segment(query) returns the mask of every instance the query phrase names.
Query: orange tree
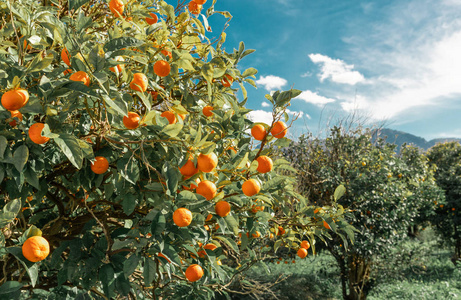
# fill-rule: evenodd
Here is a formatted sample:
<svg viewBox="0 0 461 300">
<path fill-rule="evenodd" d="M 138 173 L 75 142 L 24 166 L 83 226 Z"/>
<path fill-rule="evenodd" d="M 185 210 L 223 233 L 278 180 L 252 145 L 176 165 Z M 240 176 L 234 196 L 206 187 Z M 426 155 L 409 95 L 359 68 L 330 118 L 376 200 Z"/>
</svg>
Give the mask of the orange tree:
<svg viewBox="0 0 461 300">
<path fill-rule="evenodd" d="M 207 38 L 208 18 L 216 14 L 231 18 L 229 12 L 214 12 L 214 4 L 202 0 L 182 1 L 175 7 L 163 1 L 153 1 L 21 0 L 1 2 L 0 7 L 1 16 L 0 75 L 2 102 L 0 113 L 0 188 L 2 211 L 0 215 L 0 268 L 4 271 L 0 280 L 0 296 L 10 298 L 105 298 L 209 298 L 214 292 L 227 293 L 240 273 L 265 257 L 252 246 L 266 243 L 275 233 L 278 247 L 296 241 L 296 235 L 308 235 L 313 245 L 315 237 L 323 234 L 321 222 L 311 223 L 305 214 L 292 215 L 294 208 L 305 210 L 306 200 L 294 190 L 295 177 L 280 172 L 291 168 L 288 162 L 275 156 L 274 149 L 288 145 L 286 105 L 301 91 L 291 90 L 267 96 L 273 104 L 273 122 L 260 125 L 256 140 L 249 135 L 253 124 L 247 117 L 245 83 L 254 86 L 255 69 L 238 70 L 238 62 L 254 50 L 245 50 L 243 42 L 231 54 L 222 49 L 226 36 L 224 31 L 213 40 Z M 336 211 L 330 215 L 340 220 L 341 211 Z M 287 221 L 295 218 L 302 223 L 296 225 Z M 237 98 L 238 86 L 241 92 L 241 101 Z M 284 224 L 285 236 L 278 228 Z"/>
<path fill-rule="evenodd" d="M 420 179 L 432 176 L 426 159 L 418 157 L 419 152 L 406 147 L 400 156 L 395 153 L 395 145 L 388 144 L 380 139 L 373 141 L 371 131 L 359 128 L 348 131 L 340 127 L 333 127 L 326 139 L 301 137 L 298 143 L 294 143 L 290 149 L 285 150 L 286 156 L 299 168 L 298 179 L 302 194 L 307 197 L 317 208 L 311 208 L 310 214 L 315 215 L 329 208 L 330 204 L 337 203 L 346 211 L 346 221 L 350 222 L 358 231 L 348 233 L 355 236 L 355 242 L 348 247 L 344 247 L 344 242 L 336 233 L 332 233 L 332 240 L 327 240 L 327 249 L 335 258 L 340 268 L 343 294 L 344 299 L 365 299 L 378 275 L 377 257 L 383 257 L 395 245 L 406 236 L 409 226 L 413 225 L 421 210 L 434 209 L 431 198 L 438 193 L 433 178 L 426 181 L 427 192 L 421 191 Z M 345 195 L 339 200 L 334 189 L 341 183 L 345 188 Z M 335 229 L 338 222 L 333 218 L 327 220 L 326 226 Z"/>
<path fill-rule="evenodd" d="M 449 142 L 447 143 L 439 144 L 429 149 L 427 154 L 431 163 L 437 167 L 435 174 L 436 182 L 443 190 L 445 194 L 445 202 L 434 203 L 437 205 L 436 216 L 433 221 L 445 242 L 453 246 L 455 251 L 453 258 L 454 264 L 461 259 L 461 218 L 459 214 L 461 207 L 461 159 L 461 145 L 457 142 Z"/>
</svg>

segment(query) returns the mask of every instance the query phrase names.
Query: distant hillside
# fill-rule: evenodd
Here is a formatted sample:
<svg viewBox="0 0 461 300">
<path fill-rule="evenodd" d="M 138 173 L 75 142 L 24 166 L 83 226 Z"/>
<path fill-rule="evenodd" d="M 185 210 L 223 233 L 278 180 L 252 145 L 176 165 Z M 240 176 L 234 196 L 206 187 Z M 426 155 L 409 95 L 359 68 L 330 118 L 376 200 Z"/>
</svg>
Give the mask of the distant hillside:
<svg viewBox="0 0 461 300">
<path fill-rule="evenodd" d="M 389 128 L 385 128 L 374 131 L 374 139 L 376 134 L 383 138 L 387 137 L 386 140 L 387 142 L 395 144 L 400 148 L 401 145 L 405 143 L 414 145 L 426 150 L 438 143 L 448 142 L 453 141 L 457 141 L 461 143 L 461 139 L 457 138 L 439 138 L 428 141 L 421 137 L 416 136 L 412 134 L 396 130 L 388 129 Z"/>
</svg>

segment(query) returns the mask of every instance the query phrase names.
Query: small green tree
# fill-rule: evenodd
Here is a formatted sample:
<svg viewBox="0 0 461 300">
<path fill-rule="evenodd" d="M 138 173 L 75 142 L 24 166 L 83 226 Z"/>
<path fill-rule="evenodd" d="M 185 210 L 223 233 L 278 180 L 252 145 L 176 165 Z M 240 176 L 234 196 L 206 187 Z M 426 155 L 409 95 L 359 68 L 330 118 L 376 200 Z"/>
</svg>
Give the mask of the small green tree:
<svg viewBox="0 0 461 300">
<path fill-rule="evenodd" d="M 334 127 L 326 139 L 303 137 L 287 151 L 287 156 L 300 170 L 298 181 L 303 194 L 313 204 L 318 206 L 312 213 L 320 212 L 335 203 L 344 209 L 346 218 L 358 231 L 347 233 L 355 237 L 353 245 L 345 245 L 343 240 L 337 233 L 332 233 L 330 239 L 326 241 L 326 246 L 337 261 L 340 268 L 343 294 L 344 299 L 365 299 L 377 275 L 376 257 L 384 254 L 407 235 L 409 226 L 413 225 L 423 207 L 434 208 L 431 201 L 434 193 L 422 192 L 421 178 L 431 179 L 431 171 L 427 163 L 414 148 L 406 148 L 399 157 L 395 152 L 396 147 L 379 139 L 373 142 L 371 138 L 371 131 L 359 128 L 347 131 L 340 127 Z M 339 200 L 334 189 L 341 183 L 345 188 L 345 195 Z M 326 226 L 335 229 L 336 220 L 329 219 Z M 434 181 L 430 179 L 425 181 L 435 192 Z"/>
<path fill-rule="evenodd" d="M 461 259 L 461 216 L 459 212 L 461 208 L 461 145 L 457 142 L 449 142 L 447 143 L 438 144 L 428 150 L 428 157 L 431 163 L 437 167 L 435 174 L 435 178 L 438 185 L 444 190 L 445 196 L 445 202 L 440 201 L 435 203 L 437 207 L 436 215 L 433 221 L 437 229 L 441 234 L 441 236 L 446 242 L 454 247 L 454 251 L 453 262 L 455 263 Z"/>
</svg>

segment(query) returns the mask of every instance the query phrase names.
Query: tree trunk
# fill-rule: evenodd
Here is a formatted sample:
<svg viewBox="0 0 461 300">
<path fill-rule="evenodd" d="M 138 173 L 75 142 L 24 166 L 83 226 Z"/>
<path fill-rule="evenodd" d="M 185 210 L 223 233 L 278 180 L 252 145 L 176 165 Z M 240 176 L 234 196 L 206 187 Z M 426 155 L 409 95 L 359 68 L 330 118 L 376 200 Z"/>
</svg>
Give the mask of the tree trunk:
<svg viewBox="0 0 461 300">
<path fill-rule="evenodd" d="M 370 283 L 369 279 L 370 271 L 370 262 L 357 255 L 351 255 L 349 258 L 349 291 L 348 300 L 365 300 L 370 289 Z"/>
</svg>

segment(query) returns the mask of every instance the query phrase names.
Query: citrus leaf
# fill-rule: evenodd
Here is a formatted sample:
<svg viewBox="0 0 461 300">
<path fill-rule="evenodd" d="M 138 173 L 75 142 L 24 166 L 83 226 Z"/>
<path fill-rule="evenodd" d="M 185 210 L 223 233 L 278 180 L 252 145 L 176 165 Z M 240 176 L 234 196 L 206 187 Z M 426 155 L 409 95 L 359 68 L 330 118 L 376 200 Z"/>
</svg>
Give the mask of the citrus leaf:
<svg viewBox="0 0 461 300">
<path fill-rule="evenodd" d="M 24 167 L 27 162 L 29 155 L 29 149 L 24 145 L 20 145 L 14 152 L 13 157 L 13 161 L 12 161 L 16 169 L 21 173 Z"/>
<path fill-rule="evenodd" d="M 178 123 L 174 123 L 176 124 L 170 124 L 164 127 L 161 132 L 166 134 L 170 136 L 170 137 L 174 137 L 178 135 L 181 131 L 183 127 L 183 125 Z"/>
<path fill-rule="evenodd" d="M 3 295 L 12 293 L 19 290 L 20 289 L 24 286 L 22 283 L 15 281 L 8 281 L 6 282 L 0 286 L 0 295 Z"/>
<path fill-rule="evenodd" d="M 346 192 L 346 188 L 342 185 L 338 186 L 335 190 L 334 195 L 334 200 L 336 201 L 340 199 L 345 193 Z"/>
<path fill-rule="evenodd" d="M 135 38 L 129 37 L 119 37 L 121 38 L 116 38 L 111 40 L 104 45 L 104 51 L 107 52 L 121 49 L 122 48 L 139 46 L 145 43 L 141 40 Z"/>
<path fill-rule="evenodd" d="M 80 148 L 80 144 L 75 136 L 68 134 L 59 134 L 59 137 L 53 139 L 69 160 L 77 169 L 81 169 L 84 157 L 82 149 Z"/>
<path fill-rule="evenodd" d="M 0 137 L 0 158 L 3 158 L 4 153 L 6 148 L 8 144 L 8 142 L 6 138 L 7 137 L 1 136 Z"/>
</svg>

